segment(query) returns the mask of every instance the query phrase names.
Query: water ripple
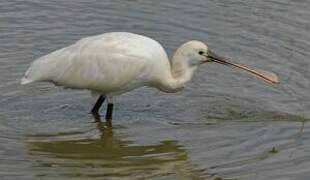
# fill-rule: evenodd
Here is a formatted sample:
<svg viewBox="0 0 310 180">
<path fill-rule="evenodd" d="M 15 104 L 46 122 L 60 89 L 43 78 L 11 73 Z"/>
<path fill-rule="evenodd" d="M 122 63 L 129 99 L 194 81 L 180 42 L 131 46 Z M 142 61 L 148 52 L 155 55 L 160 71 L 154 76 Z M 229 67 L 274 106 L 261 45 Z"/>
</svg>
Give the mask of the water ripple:
<svg viewBox="0 0 310 180">
<path fill-rule="evenodd" d="M 37 0 L 25 1 L 12 0 L 0 2 L 0 128 L 0 175 L 7 179 L 100 179 L 104 178 L 115 179 L 141 179 L 145 178 L 162 179 L 281 179 L 286 178 L 307 179 L 309 170 L 309 106 L 310 108 L 308 61 L 310 44 L 309 27 L 310 6 L 306 0 L 290 1 L 286 0 L 250 1 L 237 0 L 232 2 L 227 0 L 161 1 L 139 0 L 93 1 L 79 0 L 74 3 L 62 0 L 43 1 Z M 47 53 L 70 44 L 83 37 L 109 31 L 129 31 L 149 36 L 161 42 L 170 56 L 179 44 L 192 39 L 205 40 L 213 51 L 242 63 L 275 72 L 281 78 L 281 85 L 271 86 L 258 82 L 245 74 L 214 64 L 201 67 L 183 92 L 168 95 L 148 88 L 140 89 L 120 97 L 115 104 L 115 117 L 113 129 L 93 123 L 94 119 L 88 113 L 95 100 L 85 91 L 64 90 L 44 83 L 20 87 L 19 81 L 29 65 L 33 60 Z"/>
</svg>

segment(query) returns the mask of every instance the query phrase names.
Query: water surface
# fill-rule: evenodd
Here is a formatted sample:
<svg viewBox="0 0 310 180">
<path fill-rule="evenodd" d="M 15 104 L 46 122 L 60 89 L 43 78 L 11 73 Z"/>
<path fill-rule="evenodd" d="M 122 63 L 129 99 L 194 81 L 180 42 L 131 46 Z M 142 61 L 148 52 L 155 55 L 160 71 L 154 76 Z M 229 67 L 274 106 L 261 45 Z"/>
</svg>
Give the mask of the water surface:
<svg viewBox="0 0 310 180">
<path fill-rule="evenodd" d="M 0 174 L 2 179 L 218 179 L 310 179 L 310 134 L 308 120 L 310 116 L 310 76 L 309 72 L 310 40 L 310 4 L 306 1 L 273 0 L 260 2 L 252 0 L 247 1 L 209 0 L 180 1 L 120 0 L 92 1 L 78 0 L 71 2 L 62 0 L 42 1 L 37 0 L 23 1 L 0 1 Z M 85 36 L 94 35 L 112 31 L 128 31 L 149 36 L 159 41 L 165 47 L 170 57 L 178 45 L 188 40 L 195 39 L 207 42 L 210 48 L 217 53 L 248 65 L 275 72 L 281 78 L 281 84 L 276 86 L 267 85 L 243 73 L 215 64 L 209 64 L 200 68 L 184 91 L 174 94 L 166 94 L 150 88 L 142 88 L 116 98 L 113 128 L 109 128 L 103 123 L 94 123 L 94 119 L 88 113 L 95 100 L 87 91 L 64 90 L 49 84 L 41 83 L 25 86 L 19 85 L 19 80 L 33 60 L 56 49 L 66 46 Z"/>
</svg>

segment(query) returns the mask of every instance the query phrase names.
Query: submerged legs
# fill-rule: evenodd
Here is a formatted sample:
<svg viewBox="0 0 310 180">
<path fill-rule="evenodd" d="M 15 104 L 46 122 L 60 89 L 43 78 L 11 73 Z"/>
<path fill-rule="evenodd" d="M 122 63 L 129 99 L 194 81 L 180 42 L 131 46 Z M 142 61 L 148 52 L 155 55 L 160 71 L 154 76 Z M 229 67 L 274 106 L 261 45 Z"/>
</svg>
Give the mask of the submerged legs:
<svg viewBox="0 0 310 180">
<path fill-rule="evenodd" d="M 105 119 L 108 120 L 112 120 L 113 105 L 112 103 L 108 103 L 106 114 Z"/>
<path fill-rule="evenodd" d="M 91 111 L 92 114 L 94 114 L 98 115 L 99 113 L 98 112 L 101 106 L 105 100 L 105 96 L 103 96 L 101 95 L 96 102 Z"/>
<path fill-rule="evenodd" d="M 101 95 L 96 102 L 91 111 L 91 112 L 94 116 L 95 117 L 100 117 L 98 112 L 100 108 L 105 100 L 105 96 Z M 113 104 L 108 101 L 107 109 L 105 117 L 106 120 L 110 121 L 112 120 Z"/>
</svg>

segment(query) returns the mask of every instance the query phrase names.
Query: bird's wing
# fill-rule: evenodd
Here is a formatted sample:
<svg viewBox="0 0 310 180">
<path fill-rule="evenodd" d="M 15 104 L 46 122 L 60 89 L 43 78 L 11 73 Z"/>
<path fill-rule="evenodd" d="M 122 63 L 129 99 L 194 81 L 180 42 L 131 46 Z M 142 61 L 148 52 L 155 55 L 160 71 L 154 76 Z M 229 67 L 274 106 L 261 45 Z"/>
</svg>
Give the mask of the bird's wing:
<svg viewBox="0 0 310 180">
<path fill-rule="evenodd" d="M 84 63 L 83 67 L 88 67 L 80 71 L 79 76 L 80 74 L 79 82 L 84 82 L 82 86 L 92 87 L 90 89 L 97 89 L 102 92 L 117 91 L 128 88 L 132 88 L 132 86 L 137 83 L 142 83 L 148 79 L 144 78 L 147 71 L 146 67 L 147 60 L 142 58 L 143 57 L 128 55 L 112 53 L 99 53 L 93 56 L 92 63 Z M 88 71 L 91 70 L 91 72 Z"/>
<path fill-rule="evenodd" d="M 33 63 L 26 73 L 24 78 L 30 81 L 50 81 L 57 85 L 58 85 L 70 88 L 87 89 L 91 89 L 101 91 L 113 91 L 127 86 L 134 81 L 136 81 L 145 71 L 146 58 L 139 55 L 122 52 L 112 51 L 112 52 L 107 49 L 103 48 L 99 50 L 95 48 L 85 46 L 85 47 L 73 45 L 66 48 L 61 49 L 40 58 Z"/>
<path fill-rule="evenodd" d="M 164 59 L 165 66 L 169 67 L 169 63 L 166 55 L 163 49 L 159 43 L 149 38 L 142 36 L 129 33 L 108 33 L 100 35 L 83 38 L 72 45 L 53 52 L 34 61 L 23 78 L 21 83 L 28 83 L 38 81 L 50 81 L 56 84 L 71 88 L 81 88 L 92 89 L 111 90 L 123 87 L 133 86 L 133 84 L 137 84 L 149 81 L 151 79 L 152 69 L 156 65 L 155 59 Z"/>
</svg>

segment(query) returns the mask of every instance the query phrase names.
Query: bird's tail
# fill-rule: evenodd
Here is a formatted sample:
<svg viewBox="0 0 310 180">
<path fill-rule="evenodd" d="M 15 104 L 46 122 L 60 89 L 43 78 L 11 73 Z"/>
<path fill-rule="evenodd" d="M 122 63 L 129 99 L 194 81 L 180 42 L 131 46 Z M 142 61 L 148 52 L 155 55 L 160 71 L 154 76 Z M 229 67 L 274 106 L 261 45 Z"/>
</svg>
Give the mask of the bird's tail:
<svg viewBox="0 0 310 180">
<path fill-rule="evenodd" d="M 30 73 L 31 67 L 29 67 L 29 68 L 26 72 L 24 76 L 22 78 L 20 82 L 22 85 L 27 84 L 34 82 L 35 81 L 31 78 L 30 77 Z"/>
<path fill-rule="evenodd" d="M 21 80 L 22 81 L 20 81 L 22 85 L 32 83 L 30 82 L 34 82 L 31 80 L 26 78 L 28 77 L 24 76 Z"/>
</svg>

